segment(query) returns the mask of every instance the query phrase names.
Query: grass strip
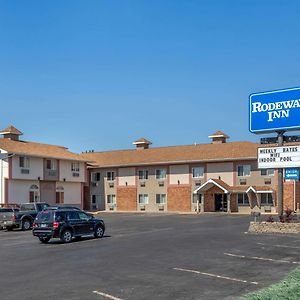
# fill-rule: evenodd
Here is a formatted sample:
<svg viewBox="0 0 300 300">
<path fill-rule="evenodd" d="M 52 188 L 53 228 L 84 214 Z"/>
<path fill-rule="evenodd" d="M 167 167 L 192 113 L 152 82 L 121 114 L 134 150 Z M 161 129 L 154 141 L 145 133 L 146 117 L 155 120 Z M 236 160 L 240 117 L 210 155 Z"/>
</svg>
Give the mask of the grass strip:
<svg viewBox="0 0 300 300">
<path fill-rule="evenodd" d="M 285 299 L 290 300 L 300 300 L 300 268 L 298 268 L 293 271 L 286 276 L 283 280 L 279 282 L 261 290 L 248 294 L 239 298 L 239 300 L 281 300 Z"/>
</svg>

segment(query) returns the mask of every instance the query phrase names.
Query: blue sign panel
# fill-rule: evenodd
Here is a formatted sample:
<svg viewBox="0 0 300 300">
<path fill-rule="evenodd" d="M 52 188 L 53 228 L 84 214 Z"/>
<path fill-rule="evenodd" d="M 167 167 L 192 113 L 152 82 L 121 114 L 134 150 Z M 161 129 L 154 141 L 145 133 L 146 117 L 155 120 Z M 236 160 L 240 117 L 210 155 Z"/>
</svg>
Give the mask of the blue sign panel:
<svg viewBox="0 0 300 300">
<path fill-rule="evenodd" d="M 285 179 L 290 179 L 299 180 L 299 169 L 297 168 L 288 168 L 286 169 L 285 170 Z"/>
<path fill-rule="evenodd" d="M 295 130 L 300 129 L 300 87 L 288 89 L 273 91 L 251 94 L 249 98 L 249 130 L 253 133 L 267 133 L 282 130 Z"/>
</svg>

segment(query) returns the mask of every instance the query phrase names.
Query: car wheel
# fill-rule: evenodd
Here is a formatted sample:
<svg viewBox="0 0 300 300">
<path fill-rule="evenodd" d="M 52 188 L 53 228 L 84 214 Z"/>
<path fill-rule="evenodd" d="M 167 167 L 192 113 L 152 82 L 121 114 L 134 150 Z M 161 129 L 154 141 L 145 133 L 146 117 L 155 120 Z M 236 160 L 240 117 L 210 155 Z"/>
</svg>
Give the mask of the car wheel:
<svg viewBox="0 0 300 300">
<path fill-rule="evenodd" d="M 94 233 L 94 237 L 97 238 L 102 238 L 104 234 L 104 230 L 102 226 L 97 226 Z"/>
<path fill-rule="evenodd" d="M 27 219 L 26 219 L 22 221 L 22 229 L 23 231 L 30 230 L 31 226 L 31 221 Z"/>
<path fill-rule="evenodd" d="M 67 229 L 68 230 L 64 230 L 62 234 L 60 239 L 65 243 L 67 243 L 71 242 L 72 238 L 72 233 L 71 231 Z"/>
<path fill-rule="evenodd" d="M 50 239 L 50 237 L 39 237 L 40 242 L 46 244 L 44 243 L 48 243 Z"/>
</svg>

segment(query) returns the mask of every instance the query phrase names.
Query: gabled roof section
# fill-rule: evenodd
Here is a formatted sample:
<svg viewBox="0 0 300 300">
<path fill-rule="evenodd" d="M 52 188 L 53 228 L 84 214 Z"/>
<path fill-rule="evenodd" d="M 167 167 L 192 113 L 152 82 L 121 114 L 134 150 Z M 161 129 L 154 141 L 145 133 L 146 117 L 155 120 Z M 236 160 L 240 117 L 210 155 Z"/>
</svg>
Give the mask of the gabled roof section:
<svg viewBox="0 0 300 300">
<path fill-rule="evenodd" d="M 268 186 L 250 186 L 246 191 L 246 193 L 249 193 L 251 191 L 257 194 L 258 193 L 273 193 L 274 191 L 275 190 Z"/>
<path fill-rule="evenodd" d="M 214 186 L 216 186 L 222 190 L 226 194 L 230 193 L 231 187 L 223 181 L 219 179 L 210 179 L 208 180 L 198 188 L 194 191 L 194 194 L 201 192 L 204 192 L 208 190 Z"/>
<path fill-rule="evenodd" d="M 103 167 L 140 166 L 145 165 L 187 163 L 195 162 L 226 161 L 249 160 L 257 160 L 257 149 L 261 144 L 246 141 L 244 142 L 231 142 L 219 144 L 201 144 L 181 146 L 162 147 L 156 148 L 150 148 L 145 151 L 127 150 L 123 150 L 103 152 L 83 153 L 81 155 L 84 159 L 95 162 L 92 164 L 96 167 Z"/>
<path fill-rule="evenodd" d="M 4 138 L 0 138 L 0 148 L 10 153 L 14 153 L 20 155 L 32 156 L 46 158 L 50 158 L 70 160 L 81 161 L 87 161 L 85 158 L 78 154 L 70 152 L 67 148 L 60 146 L 46 144 L 24 141 L 16 141 Z"/>
<path fill-rule="evenodd" d="M 23 133 L 13 126 L 12 125 L 0 131 L 0 134 L 4 135 L 7 134 L 22 135 L 23 135 Z"/>
</svg>

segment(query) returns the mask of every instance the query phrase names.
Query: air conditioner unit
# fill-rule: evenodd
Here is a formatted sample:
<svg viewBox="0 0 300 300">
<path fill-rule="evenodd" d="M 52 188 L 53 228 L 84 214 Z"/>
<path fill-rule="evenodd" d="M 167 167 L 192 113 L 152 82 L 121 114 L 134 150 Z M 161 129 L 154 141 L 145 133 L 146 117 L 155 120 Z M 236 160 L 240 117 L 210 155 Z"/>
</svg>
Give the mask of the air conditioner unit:
<svg viewBox="0 0 300 300">
<path fill-rule="evenodd" d="M 21 174 L 29 174 L 30 173 L 29 169 L 21 169 Z"/>
<path fill-rule="evenodd" d="M 141 211 L 145 211 L 145 207 L 146 209 L 145 205 L 140 205 L 140 209 Z"/>
<path fill-rule="evenodd" d="M 164 186 L 164 181 L 159 181 L 158 184 L 161 188 L 162 187 Z"/>
<path fill-rule="evenodd" d="M 270 183 L 271 185 L 271 178 L 264 178 L 264 183 L 269 185 Z"/>
<path fill-rule="evenodd" d="M 141 187 L 145 187 L 146 186 L 145 182 L 141 181 L 140 184 Z"/>
<path fill-rule="evenodd" d="M 80 175 L 81 174 L 77 172 L 73 172 L 72 176 L 73 174 L 73 177 L 79 177 Z"/>
<path fill-rule="evenodd" d="M 164 211 L 164 205 L 159 205 L 158 209 L 159 207 L 159 211 Z"/>
<path fill-rule="evenodd" d="M 241 186 L 242 185 L 246 185 L 247 184 L 247 180 L 245 179 L 241 179 L 239 181 Z"/>
<path fill-rule="evenodd" d="M 99 186 L 98 185 L 98 183 L 96 182 L 92 182 L 92 186 L 95 187 Z"/>
<path fill-rule="evenodd" d="M 109 182 L 109 187 L 112 188 L 114 187 L 114 182 Z"/>
<path fill-rule="evenodd" d="M 201 186 L 201 181 L 195 181 L 195 186 Z"/>
</svg>

